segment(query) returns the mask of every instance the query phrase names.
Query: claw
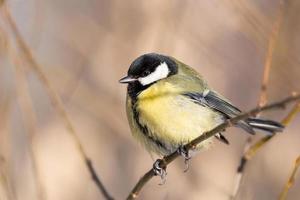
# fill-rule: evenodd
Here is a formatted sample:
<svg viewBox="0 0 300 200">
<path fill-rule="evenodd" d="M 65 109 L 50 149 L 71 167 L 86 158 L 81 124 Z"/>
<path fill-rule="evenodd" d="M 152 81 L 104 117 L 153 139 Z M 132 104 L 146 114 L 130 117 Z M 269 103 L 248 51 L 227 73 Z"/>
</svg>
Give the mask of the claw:
<svg viewBox="0 0 300 200">
<path fill-rule="evenodd" d="M 160 177 L 162 181 L 159 185 L 164 185 L 166 181 L 167 171 L 166 173 L 166 168 L 160 167 L 161 162 L 163 162 L 163 160 L 162 159 L 158 159 L 154 162 L 153 166 L 153 170 L 156 176 L 160 176 Z"/>
<path fill-rule="evenodd" d="M 185 162 L 185 167 L 183 172 L 186 173 L 189 169 L 189 165 L 190 157 L 189 159 L 185 159 L 184 164 Z"/>
<path fill-rule="evenodd" d="M 184 158 L 185 167 L 184 172 L 187 172 L 189 168 L 189 162 L 191 158 L 191 154 L 190 156 L 188 149 L 187 151 L 184 146 L 180 146 L 178 149 L 178 153 Z"/>
</svg>

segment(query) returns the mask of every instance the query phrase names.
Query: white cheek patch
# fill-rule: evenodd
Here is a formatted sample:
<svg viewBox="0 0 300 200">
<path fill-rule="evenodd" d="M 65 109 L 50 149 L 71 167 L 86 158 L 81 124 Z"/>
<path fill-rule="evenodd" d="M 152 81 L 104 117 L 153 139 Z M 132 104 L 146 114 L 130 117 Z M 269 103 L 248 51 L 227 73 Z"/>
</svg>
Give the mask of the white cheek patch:
<svg viewBox="0 0 300 200">
<path fill-rule="evenodd" d="M 167 64 L 164 62 L 157 67 L 156 67 L 155 71 L 148 75 L 148 76 L 140 78 L 138 80 L 141 84 L 145 86 L 146 85 L 150 84 L 154 82 L 167 77 L 169 73 L 169 69 Z"/>
</svg>

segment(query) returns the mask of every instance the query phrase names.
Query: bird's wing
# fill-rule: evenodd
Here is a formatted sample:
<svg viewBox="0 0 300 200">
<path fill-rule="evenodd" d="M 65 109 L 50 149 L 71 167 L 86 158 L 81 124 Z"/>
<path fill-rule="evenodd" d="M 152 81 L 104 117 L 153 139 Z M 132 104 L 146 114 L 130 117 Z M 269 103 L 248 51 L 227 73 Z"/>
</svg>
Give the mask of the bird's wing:
<svg viewBox="0 0 300 200">
<path fill-rule="evenodd" d="M 241 111 L 223 98 L 215 92 L 208 89 L 201 93 L 196 92 L 192 92 L 184 93 L 184 95 L 188 97 L 193 101 L 198 104 L 209 107 L 220 112 L 229 118 L 231 118 L 238 115 Z"/>
<path fill-rule="evenodd" d="M 215 92 L 207 89 L 203 91 L 205 92 L 192 92 L 184 93 L 184 95 L 190 98 L 194 102 L 203 106 L 206 106 L 217 111 L 221 113 L 228 118 L 231 118 L 236 116 L 240 114 L 242 112 L 239 109 L 230 103 L 218 94 Z M 255 134 L 255 132 L 247 120 L 242 120 L 237 123 L 237 125 L 246 131 L 251 134 Z"/>
</svg>

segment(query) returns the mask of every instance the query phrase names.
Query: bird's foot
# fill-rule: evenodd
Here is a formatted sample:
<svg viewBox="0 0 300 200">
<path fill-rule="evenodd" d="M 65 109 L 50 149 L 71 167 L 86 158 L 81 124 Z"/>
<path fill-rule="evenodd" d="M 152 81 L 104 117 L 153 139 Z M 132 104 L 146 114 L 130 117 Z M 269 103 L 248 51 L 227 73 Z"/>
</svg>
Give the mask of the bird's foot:
<svg viewBox="0 0 300 200">
<path fill-rule="evenodd" d="M 184 159 L 185 167 L 184 172 L 187 172 L 189 168 L 189 162 L 192 156 L 191 156 L 189 152 L 184 146 L 180 146 L 177 151 L 178 151 L 178 152 Z"/>
<path fill-rule="evenodd" d="M 162 185 L 165 184 L 166 180 L 167 173 L 166 171 L 166 167 L 161 167 L 161 163 L 164 162 L 162 159 L 158 159 L 154 162 L 153 167 L 153 169 L 155 176 L 160 176 L 162 182 L 158 185 Z"/>
</svg>

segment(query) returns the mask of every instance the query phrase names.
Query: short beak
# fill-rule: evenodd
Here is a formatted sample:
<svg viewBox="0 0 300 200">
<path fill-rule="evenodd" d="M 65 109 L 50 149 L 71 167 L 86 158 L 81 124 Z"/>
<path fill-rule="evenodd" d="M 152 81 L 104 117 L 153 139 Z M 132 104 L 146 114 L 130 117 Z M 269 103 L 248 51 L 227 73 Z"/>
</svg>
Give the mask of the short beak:
<svg viewBox="0 0 300 200">
<path fill-rule="evenodd" d="M 138 79 L 133 78 L 129 76 L 125 76 L 127 77 L 124 77 L 118 81 L 121 83 L 128 83 L 136 81 Z"/>
</svg>

